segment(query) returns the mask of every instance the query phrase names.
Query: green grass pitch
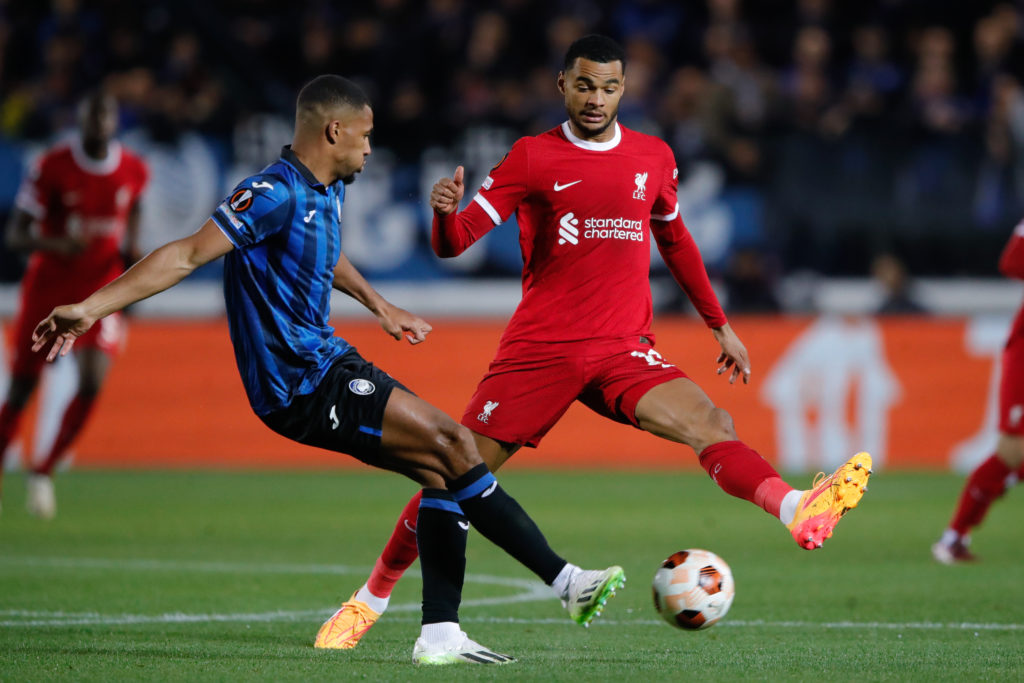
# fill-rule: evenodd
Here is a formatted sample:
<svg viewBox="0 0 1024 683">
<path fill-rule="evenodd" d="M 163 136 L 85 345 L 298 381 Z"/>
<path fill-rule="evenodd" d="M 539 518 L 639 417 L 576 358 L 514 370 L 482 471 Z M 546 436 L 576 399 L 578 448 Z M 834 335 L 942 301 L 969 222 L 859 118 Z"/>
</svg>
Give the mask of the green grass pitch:
<svg viewBox="0 0 1024 683">
<path fill-rule="evenodd" d="M 1022 680 L 1024 674 L 1024 488 L 1011 492 L 995 506 L 973 547 L 984 561 L 972 566 L 943 567 L 930 560 L 929 547 L 947 521 L 963 479 L 952 475 L 878 472 L 861 506 L 846 518 L 822 550 L 800 550 L 777 521 L 747 503 L 727 497 L 702 473 L 505 472 L 500 479 L 542 526 L 556 550 L 583 567 L 623 564 L 629 582 L 590 629 L 578 628 L 530 574 L 475 534 L 470 541 L 463 625 L 472 638 L 520 659 L 508 667 L 417 668 L 409 661 L 418 626 L 418 564 L 395 590 L 391 609 L 354 652 L 315 651 L 310 645 L 320 623 L 363 581 L 413 486 L 395 475 L 351 471 L 326 473 L 261 473 L 71 472 L 57 478 L 59 517 L 49 523 L 31 518 L 23 511 L 23 478 L 8 474 L 0 524 L 0 681 L 387 680 L 505 679 L 586 681 L 707 680 Z M 650 578 L 667 554 L 689 547 L 708 548 L 725 558 L 734 571 L 738 596 L 724 621 L 705 632 L 681 632 L 661 622 L 651 605 Z"/>
</svg>

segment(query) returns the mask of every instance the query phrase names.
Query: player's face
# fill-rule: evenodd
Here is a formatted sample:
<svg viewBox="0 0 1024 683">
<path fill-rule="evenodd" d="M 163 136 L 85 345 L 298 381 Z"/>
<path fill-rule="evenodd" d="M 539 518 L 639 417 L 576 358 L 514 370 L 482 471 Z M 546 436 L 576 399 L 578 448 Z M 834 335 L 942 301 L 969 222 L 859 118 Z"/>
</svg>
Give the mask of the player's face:
<svg viewBox="0 0 1024 683">
<path fill-rule="evenodd" d="M 88 144 L 104 144 L 109 142 L 116 132 L 117 122 L 117 108 L 113 100 L 104 97 L 95 99 L 86 103 L 80 113 L 80 124 L 83 140 Z"/>
<path fill-rule="evenodd" d="M 365 106 L 361 109 L 349 111 L 339 122 L 337 140 L 334 151 L 335 157 L 335 174 L 346 184 L 352 183 L 355 179 L 356 174 L 362 171 L 365 165 L 366 158 L 371 153 L 370 142 L 370 137 L 373 127 L 373 113 L 369 106 Z"/>
<path fill-rule="evenodd" d="M 583 138 L 597 138 L 605 134 L 616 119 L 620 101 L 624 88 L 624 76 L 621 61 L 604 63 L 578 58 L 570 69 L 559 74 L 558 87 L 564 96 L 566 109 L 576 134 Z"/>
</svg>

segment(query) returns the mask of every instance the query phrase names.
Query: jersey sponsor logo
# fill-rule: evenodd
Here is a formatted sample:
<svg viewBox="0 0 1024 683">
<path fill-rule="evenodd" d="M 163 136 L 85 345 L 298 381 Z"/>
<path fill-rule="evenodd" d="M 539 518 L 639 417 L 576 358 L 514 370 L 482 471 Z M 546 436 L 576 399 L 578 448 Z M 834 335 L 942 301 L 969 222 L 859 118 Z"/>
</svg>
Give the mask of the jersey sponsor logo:
<svg viewBox="0 0 1024 683">
<path fill-rule="evenodd" d="M 329 413 L 329 417 L 332 422 L 332 430 L 336 430 L 340 424 L 336 411 L 336 405 L 332 405 Z"/>
<path fill-rule="evenodd" d="M 636 188 L 633 194 L 633 198 L 639 200 L 646 200 L 645 191 L 645 187 L 648 176 L 648 172 L 644 172 L 642 173 L 636 173 L 634 180 Z"/>
<path fill-rule="evenodd" d="M 641 220 L 635 220 L 622 217 L 614 218 L 588 218 L 583 221 L 583 238 L 590 239 L 612 239 L 641 242 L 645 241 L 645 222 Z M 575 245 L 579 243 L 580 235 L 580 221 L 572 211 L 559 219 L 558 244 L 562 245 L 568 243 Z"/>
<path fill-rule="evenodd" d="M 462 521 L 458 521 L 457 523 L 459 527 L 465 531 L 468 531 L 471 525 L 467 522 Z"/>
<path fill-rule="evenodd" d="M 582 178 L 581 180 L 577 180 L 569 183 L 561 184 L 556 181 L 553 188 L 555 192 L 559 192 L 581 182 L 582 182 Z"/>
<path fill-rule="evenodd" d="M 486 401 L 480 414 L 478 414 L 477 418 L 480 422 L 489 423 L 489 420 L 492 413 L 500 404 L 498 401 Z"/>
<path fill-rule="evenodd" d="M 312 209 L 314 210 L 310 210 L 308 214 L 303 218 L 304 222 L 304 223 L 308 224 L 316 213 L 316 209 Z"/>
<path fill-rule="evenodd" d="M 271 190 L 275 187 L 271 183 L 264 181 L 255 181 L 251 183 L 253 189 L 266 189 Z"/>
<path fill-rule="evenodd" d="M 487 190 L 492 187 L 494 180 L 489 174 L 485 179 L 482 184 L 482 189 Z"/>
<path fill-rule="evenodd" d="M 236 191 L 230 198 L 228 202 L 229 206 L 234 212 L 239 213 L 246 211 L 252 206 L 253 200 L 253 194 L 250 188 L 243 188 Z"/>
<path fill-rule="evenodd" d="M 576 219 L 572 211 L 562 217 L 559 222 L 560 227 L 558 233 L 560 238 L 557 244 L 562 245 L 568 242 L 574 245 L 578 244 L 579 238 L 578 219 Z"/>
<path fill-rule="evenodd" d="M 351 392 L 360 395 L 369 395 L 375 392 L 375 385 L 370 381 L 362 378 L 352 380 L 348 383 L 348 387 Z"/>
<path fill-rule="evenodd" d="M 637 351 L 632 351 L 630 355 L 633 357 L 641 358 L 645 360 L 649 366 L 659 365 L 664 368 L 674 367 L 674 364 L 667 363 L 662 355 L 654 349 L 651 349 L 645 352 Z"/>
</svg>

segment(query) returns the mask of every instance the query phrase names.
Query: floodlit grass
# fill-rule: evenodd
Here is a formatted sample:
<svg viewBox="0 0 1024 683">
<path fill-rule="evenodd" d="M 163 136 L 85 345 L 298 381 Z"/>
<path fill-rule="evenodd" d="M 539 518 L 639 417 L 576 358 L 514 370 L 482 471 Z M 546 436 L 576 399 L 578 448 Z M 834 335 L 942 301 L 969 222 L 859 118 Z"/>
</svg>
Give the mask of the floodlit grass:
<svg viewBox="0 0 1024 683">
<path fill-rule="evenodd" d="M 409 659 L 418 632 L 419 566 L 397 587 L 390 610 L 354 652 L 322 652 L 310 647 L 318 626 L 364 579 L 413 486 L 394 475 L 369 473 L 68 473 L 57 479 L 59 515 L 52 523 L 35 520 L 23 511 L 23 478 L 9 474 L 0 524 L 0 680 L 430 680 L 471 679 L 588 680 L 1019 680 L 1024 678 L 1024 588 L 1020 566 L 1024 544 L 1024 490 L 1013 491 L 997 504 L 973 546 L 984 561 L 974 566 L 943 567 L 932 562 L 928 549 L 948 519 L 963 480 L 950 475 L 878 473 L 861 507 L 846 518 L 823 550 L 801 551 L 777 522 L 753 506 L 722 494 L 702 473 L 545 473 L 506 471 L 502 484 L 532 513 L 558 552 L 587 568 L 623 564 L 630 581 L 588 631 L 570 623 L 556 599 L 536 599 L 531 575 L 475 534 L 471 537 L 463 625 L 471 637 L 499 651 L 515 654 L 520 662 L 504 667 L 414 668 Z M 688 546 L 711 549 L 730 562 L 738 593 L 727 619 L 706 632 L 681 632 L 662 623 L 651 606 L 649 581 L 661 559 Z M 473 605 L 474 601 L 497 598 L 497 604 Z"/>
</svg>

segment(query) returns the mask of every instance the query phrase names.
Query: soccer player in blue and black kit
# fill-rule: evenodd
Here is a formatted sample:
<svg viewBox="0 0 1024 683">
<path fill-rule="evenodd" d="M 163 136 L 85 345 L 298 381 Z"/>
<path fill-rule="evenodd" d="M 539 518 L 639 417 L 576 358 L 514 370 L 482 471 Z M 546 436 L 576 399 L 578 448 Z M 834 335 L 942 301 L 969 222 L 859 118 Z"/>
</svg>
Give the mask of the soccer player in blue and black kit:
<svg viewBox="0 0 1024 683">
<path fill-rule="evenodd" d="M 417 344 L 432 330 L 424 320 L 382 299 L 340 251 L 340 226 L 345 187 L 364 168 L 374 118 L 366 94 L 350 80 L 325 74 L 308 83 L 298 95 L 293 144 L 284 148 L 280 159 L 242 182 L 195 234 L 156 249 L 123 275 L 77 304 L 59 306 L 34 329 L 33 338 L 36 352 L 52 341 L 47 360 L 63 355 L 99 319 L 178 283 L 196 268 L 225 254 L 224 290 L 231 335 L 240 374 L 254 412 L 273 430 L 298 442 L 352 455 L 365 463 L 404 474 L 424 487 L 416 526 L 423 579 L 423 627 L 413 649 L 414 663 L 506 663 L 515 660 L 474 643 L 459 627 L 458 614 L 465 567 L 466 532 L 470 523 L 549 584 L 577 619 L 581 611 L 596 615 L 623 579 L 620 567 L 585 572 L 553 552 L 532 520 L 500 486 L 481 459 L 468 430 L 369 363 L 327 324 L 332 287 L 353 297 L 375 314 L 388 335 Z M 330 619 L 320 631 L 338 625 Z"/>
</svg>

